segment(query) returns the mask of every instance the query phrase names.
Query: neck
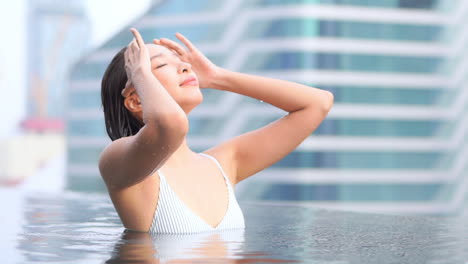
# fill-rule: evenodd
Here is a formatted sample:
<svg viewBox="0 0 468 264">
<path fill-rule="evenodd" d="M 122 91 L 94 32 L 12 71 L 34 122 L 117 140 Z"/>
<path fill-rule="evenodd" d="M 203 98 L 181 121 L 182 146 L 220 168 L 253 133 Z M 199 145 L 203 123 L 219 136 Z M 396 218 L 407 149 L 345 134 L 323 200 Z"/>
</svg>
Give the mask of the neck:
<svg viewBox="0 0 468 264">
<path fill-rule="evenodd" d="M 183 141 L 177 150 L 171 155 L 167 161 L 166 161 L 164 166 L 166 166 L 171 168 L 183 166 L 187 164 L 189 163 L 187 162 L 193 161 L 193 157 L 196 153 L 191 150 L 187 144 L 186 139 L 185 137 Z"/>
</svg>

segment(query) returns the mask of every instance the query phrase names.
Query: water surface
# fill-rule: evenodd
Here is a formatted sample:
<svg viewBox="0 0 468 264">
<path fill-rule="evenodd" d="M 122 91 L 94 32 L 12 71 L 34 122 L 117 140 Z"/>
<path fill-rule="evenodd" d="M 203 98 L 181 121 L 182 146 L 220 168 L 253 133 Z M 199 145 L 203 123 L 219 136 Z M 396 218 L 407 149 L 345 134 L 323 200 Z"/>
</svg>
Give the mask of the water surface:
<svg viewBox="0 0 468 264">
<path fill-rule="evenodd" d="M 468 263 L 468 217 L 463 215 L 445 216 L 403 216 L 356 213 L 295 206 L 283 206 L 242 201 L 240 205 L 245 215 L 246 229 L 213 232 L 189 235 L 154 235 L 125 231 L 107 195 L 65 192 L 58 194 L 37 194 L 21 195 L 8 201 L 1 195 L 2 203 L 12 203 L 17 213 L 4 213 L 0 229 L 3 241 L 8 242 L 0 247 L 6 260 L 1 263 Z"/>
</svg>

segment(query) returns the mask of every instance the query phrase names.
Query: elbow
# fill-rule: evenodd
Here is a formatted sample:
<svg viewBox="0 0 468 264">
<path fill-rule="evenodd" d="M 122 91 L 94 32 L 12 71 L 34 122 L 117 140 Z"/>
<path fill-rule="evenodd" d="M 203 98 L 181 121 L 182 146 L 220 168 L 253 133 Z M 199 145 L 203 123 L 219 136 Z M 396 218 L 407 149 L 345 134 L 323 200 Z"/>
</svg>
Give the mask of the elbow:
<svg viewBox="0 0 468 264">
<path fill-rule="evenodd" d="M 157 117 L 159 118 L 151 119 L 150 121 L 146 122 L 145 126 L 151 127 L 153 131 L 157 131 L 156 134 L 158 138 L 163 140 L 169 144 L 167 145 L 179 145 L 183 140 L 187 134 L 189 129 L 188 121 L 187 117 L 184 113 L 174 112 L 172 113 L 165 113 Z"/>
<path fill-rule="evenodd" d="M 189 129 L 187 115 L 186 117 L 185 113 L 180 114 L 176 114 L 170 115 L 162 123 L 160 131 L 162 138 L 165 138 L 165 144 L 169 153 L 172 153 L 178 149 L 185 139 Z"/>
<path fill-rule="evenodd" d="M 333 93 L 332 93 L 328 91 L 323 91 L 322 110 L 326 116 L 331 109 L 334 103 L 334 97 Z"/>
<path fill-rule="evenodd" d="M 160 131 L 168 137 L 170 137 L 175 140 L 179 140 L 183 139 L 187 135 L 189 128 L 188 120 L 187 116 L 183 113 L 176 112 L 172 113 L 166 114 L 157 121 Z"/>
</svg>

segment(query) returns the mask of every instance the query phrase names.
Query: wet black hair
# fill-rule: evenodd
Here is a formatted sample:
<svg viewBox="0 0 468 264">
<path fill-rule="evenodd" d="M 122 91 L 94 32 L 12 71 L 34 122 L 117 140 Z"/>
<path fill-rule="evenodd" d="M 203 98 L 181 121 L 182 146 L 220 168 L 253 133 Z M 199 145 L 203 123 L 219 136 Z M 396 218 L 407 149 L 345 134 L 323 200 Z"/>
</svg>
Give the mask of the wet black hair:
<svg viewBox="0 0 468 264">
<path fill-rule="evenodd" d="M 144 124 L 134 117 L 124 104 L 124 98 L 121 94 L 121 92 L 124 88 L 128 79 L 125 69 L 125 63 L 124 54 L 127 48 L 128 47 L 124 47 L 116 54 L 108 66 L 103 76 L 101 83 L 101 101 L 104 114 L 106 130 L 108 135 L 112 141 L 124 137 L 134 135 L 142 128 Z"/>
</svg>

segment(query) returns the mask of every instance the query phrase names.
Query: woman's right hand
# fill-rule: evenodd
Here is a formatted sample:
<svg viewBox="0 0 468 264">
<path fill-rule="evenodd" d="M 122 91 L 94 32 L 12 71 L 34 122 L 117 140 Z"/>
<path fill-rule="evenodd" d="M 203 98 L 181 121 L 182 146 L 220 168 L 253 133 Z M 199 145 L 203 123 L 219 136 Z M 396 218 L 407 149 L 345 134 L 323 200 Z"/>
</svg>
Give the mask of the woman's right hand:
<svg viewBox="0 0 468 264">
<path fill-rule="evenodd" d="M 127 74 L 128 80 L 125 87 L 121 92 L 124 97 L 127 97 L 134 89 L 133 85 L 138 78 L 138 73 L 151 73 L 151 64 L 148 50 L 139 32 L 135 28 L 131 28 L 131 31 L 134 36 L 134 38 L 127 47 L 127 49 L 124 54 L 125 64 L 125 69 Z"/>
</svg>

